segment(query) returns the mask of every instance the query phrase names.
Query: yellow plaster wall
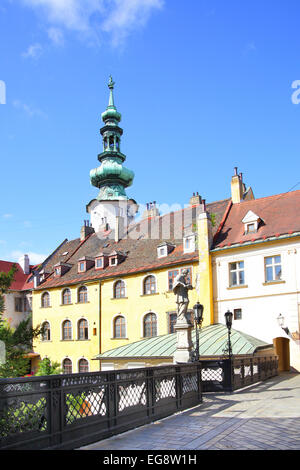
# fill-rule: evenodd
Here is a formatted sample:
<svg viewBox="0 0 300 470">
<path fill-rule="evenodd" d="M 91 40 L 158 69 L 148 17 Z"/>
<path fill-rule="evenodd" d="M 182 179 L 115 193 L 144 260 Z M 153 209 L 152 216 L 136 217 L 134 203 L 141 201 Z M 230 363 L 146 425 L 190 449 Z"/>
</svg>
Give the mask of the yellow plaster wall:
<svg viewBox="0 0 300 470">
<path fill-rule="evenodd" d="M 102 352 L 134 342 L 139 341 L 143 338 L 143 319 L 145 314 L 152 312 L 157 315 L 157 334 L 160 335 L 168 334 L 168 312 L 177 310 L 176 298 L 172 291 L 168 291 L 168 271 L 183 268 L 182 265 L 146 273 L 141 273 L 130 276 L 125 276 L 122 278 L 126 285 L 126 297 L 119 299 L 113 299 L 113 286 L 117 279 L 112 280 L 102 281 L 101 298 L 101 305 L 102 317 L 101 321 L 102 329 Z M 126 321 L 126 339 L 113 339 L 113 319 L 119 315 L 124 316 Z M 150 274 L 156 277 L 157 294 L 142 295 L 143 280 Z M 198 298 L 196 288 L 188 292 L 190 301 L 188 309 L 192 309 Z M 195 286 L 198 263 L 192 263 L 185 266 L 192 267 L 192 284 Z M 208 324 L 208 318 L 204 324 Z"/>
<path fill-rule="evenodd" d="M 207 213 L 200 214 L 198 221 L 198 244 L 199 256 L 198 277 L 197 282 L 200 302 L 204 307 L 204 319 L 203 326 L 215 323 L 214 322 L 213 307 L 213 295 L 212 272 L 212 268 L 210 251 L 211 235 L 211 223 Z"/>
<path fill-rule="evenodd" d="M 46 356 L 52 361 L 56 361 L 62 364 L 63 359 L 67 357 L 72 359 L 73 373 L 78 372 L 78 360 L 83 357 L 89 361 L 89 371 L 95 371 L 99 370 L 99 362 L 91 360 L 95 355 L 99 353 L 99 336 L 100 332 L 99 323 L 99 282 L 86 284 L 88 291 L 88 303 L 77 303 L 77 290 L 81 285 L 72 286 L 66 286 L 48 290 L 50 294 L 50 307 L 41 308 L 41 296 L 44 291 L 33 291 L 32 301 L 33 309 L 33 327 L 46 321 L 50 322 L 51 333 L 51 337 L 50 341 L 43 341 L 39 338 L 34 341 L 34 351 L 40 354 L 42 360 Z M 88 340 L 77 340 L 77 323 L 81 318 L 85 318 L 88 322 Z M 62 341 L 62 322 L 67 319 L 72 322 L 72 340 Z M 66 305 L 62 305 L 62 291 L 67 287 L 71 289 L 71 304 Z M 94 328 L 96 328 L 96 336 L 94 333 Z"/>
</svg>

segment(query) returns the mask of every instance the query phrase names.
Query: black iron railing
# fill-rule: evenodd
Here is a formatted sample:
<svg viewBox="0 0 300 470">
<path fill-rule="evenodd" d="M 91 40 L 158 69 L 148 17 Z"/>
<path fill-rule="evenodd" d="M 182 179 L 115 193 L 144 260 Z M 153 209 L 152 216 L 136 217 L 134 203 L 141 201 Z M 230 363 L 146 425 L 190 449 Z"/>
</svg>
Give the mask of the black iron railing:
<svg viewBox="0 0 300 470">
<path fill-rule="evenodd" d="M 233 391 L 278 375 L 278 360 L 277 356 L 266 356 L 262 357 L 258 356 L 250 356 L 241 358 L 233 356 L 233 359 L 207 360 L 201 360 L 202 368 L 202 389 L 203 393 L 208 392 L 233 392 Z"/>
<path fill-rule="evenodd" d="M 193 364 L 114 371 L 50 376 L 0 380 L 0 449 L 73 449 L 170 415 L 180 410 L 187 409 L 202 402 L 201 384 L 201 363 Z"/>
<path fill-rule="evenodd" d="M 202 400 L 202 392 L 230 392 L 272 377 L 278 374 L 278 361 L 276 356 L 262 357 L 240 357 L 230 359 L 208 360 L 182 365 L 126 370 L 12 379 L 0 379 L 0 449 L 74 449 L 153 421 L 200 404 Z"/>
</svg>

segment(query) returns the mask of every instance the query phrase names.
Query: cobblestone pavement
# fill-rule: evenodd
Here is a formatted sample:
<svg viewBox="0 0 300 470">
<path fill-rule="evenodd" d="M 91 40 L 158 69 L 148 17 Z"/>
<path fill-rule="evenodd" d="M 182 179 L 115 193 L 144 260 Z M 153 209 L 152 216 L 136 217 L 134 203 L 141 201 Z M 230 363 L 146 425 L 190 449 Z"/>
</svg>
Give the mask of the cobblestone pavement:
<svg viewBox="0 0 300 470">
<path fill-rule="evenodd" d="M 194 408 L 153 423 L 81 448 L 80 450 L 243 450 L 300 450 L 300 374 L 285 373 L 269 380 L 230 394 L 208 394 L 204 395 L 202 404 Z"/>
</svg>

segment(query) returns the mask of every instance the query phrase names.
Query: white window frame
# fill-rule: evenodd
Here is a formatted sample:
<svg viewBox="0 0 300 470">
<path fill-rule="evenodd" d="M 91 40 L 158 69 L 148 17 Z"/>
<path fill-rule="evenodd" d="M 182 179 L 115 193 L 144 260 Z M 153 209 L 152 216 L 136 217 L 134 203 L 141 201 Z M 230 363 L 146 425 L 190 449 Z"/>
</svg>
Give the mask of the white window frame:
<svg viewBox="0 0 300 470">
<path fill-rule="evenodd" d="M 267 283 L 272 282 L 278 282 L 282 281 L 282 259 L 281 255 L 276 254 L 276 255 L 265 256 L 264 259 L 265 278 L 265 282 Z M 267 267 L 272 268 L 272 279 L 267 280 Z M 281 271 L 280 278 L 278 279 L 276 279 L 276 267 L 279 266 L 280 266 Z M 272 263 L 267 265 L 267 259 L 270 258 L 272 259 Z M 275 258 L 276 258 L 278 257 L 280 258 L 280 262 L 275 263 Z"/>
<path fill-rule="evenodd" d="M 245 264 L 244 260 L 239 260 L 241 261 L 233 261 L 229 263 L 229 287 L 232 287 L 245 286 Z M 237 282 L 234 284 L 232 281 L 232 273 L 236 273 L 236 278 Z M 243 282 L 240 282 L 240 278 L 239 273 L 242 272 L 244 273 L 243 278 Z M 238 265 L 236 269 L 231 269 L 231 266 L 234 264 Z M 239 264 L 242 263 L 243 263 L 243 268 L 239 268 Z"/>
</svg>

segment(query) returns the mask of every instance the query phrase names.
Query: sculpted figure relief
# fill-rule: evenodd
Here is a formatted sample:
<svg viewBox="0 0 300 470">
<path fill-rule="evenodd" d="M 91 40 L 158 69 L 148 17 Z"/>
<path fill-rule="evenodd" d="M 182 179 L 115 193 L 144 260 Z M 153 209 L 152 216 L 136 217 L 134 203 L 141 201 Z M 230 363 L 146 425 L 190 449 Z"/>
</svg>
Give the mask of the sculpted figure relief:
<svg viewBox="0 0 300 470">
<path fill-rule="evenodd" d="M 177 296 L 176 301 L 178 307 L 177 314 L 177 323 L 186 323 L 187 319 L 186 317 L 189 301 L 188 295 L 188 291 L 193 289 L 192 285 L 188 281 L 188 270 L 184 269 L 181 273 L 178 274 L 174 281 L 173 289 L 173 293 Z"/>
</svg>

